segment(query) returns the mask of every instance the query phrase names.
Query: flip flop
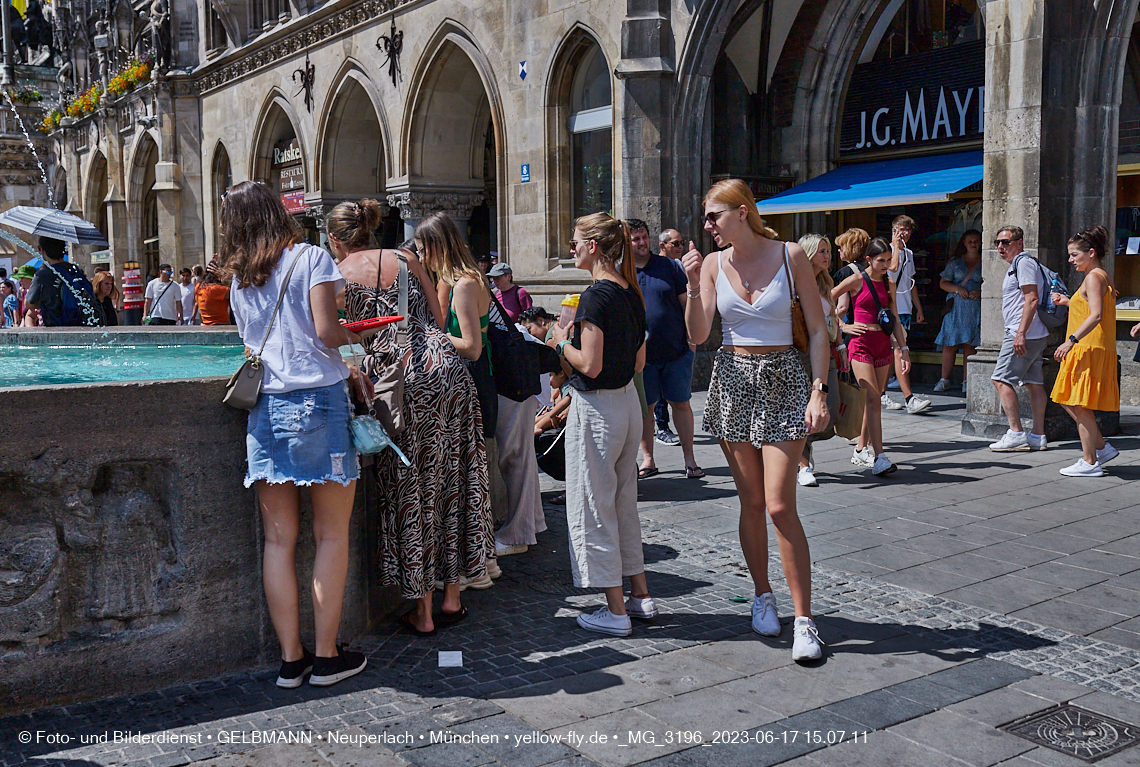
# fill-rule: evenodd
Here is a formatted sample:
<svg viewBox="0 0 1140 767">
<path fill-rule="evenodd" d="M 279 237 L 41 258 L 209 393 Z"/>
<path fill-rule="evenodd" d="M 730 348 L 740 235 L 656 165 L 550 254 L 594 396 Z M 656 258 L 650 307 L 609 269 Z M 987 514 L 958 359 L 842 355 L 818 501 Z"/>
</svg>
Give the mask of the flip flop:
<svg viewBox="0 0 1140 767">
<path fill-rule="evenodd" d="M 401 615 L 400 622 L 404 629 L 419 637 L 430 637 L 436 634 L 437 628 L 434 628 L 430 631 L 423 631 L 417 628 L 412 620 L 416 612 L 415 608 Z"/>
<path fill-rule="evenodd" d="M 454 625 L 464 620 L 468 615 L 468 609 L 464 605 L 458 612 L 448 613 L 442 610 L 433 617 L 433 622 L 438 626 L 449 626 Z"/>
<path fill-rule="evenodd" d="M 705 473 L 701 467 L 697 466 L 686 466 L 686 478 L 691 479 L 697 479 L 705 477 Z"/>
<path fill-rule="evenodd" d="M 638 479 L 646 479 L 654 476 L 660 473 L 658 467 L 643 467 L 638 470 Z"/>
</svg>

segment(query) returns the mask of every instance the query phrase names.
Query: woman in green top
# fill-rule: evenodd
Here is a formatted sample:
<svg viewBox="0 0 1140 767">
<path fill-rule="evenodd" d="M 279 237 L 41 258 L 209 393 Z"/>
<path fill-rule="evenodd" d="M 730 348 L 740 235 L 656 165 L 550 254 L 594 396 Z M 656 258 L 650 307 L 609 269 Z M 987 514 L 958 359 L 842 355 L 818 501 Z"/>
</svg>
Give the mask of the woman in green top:
<svg viewBox="0 0 1140 767">
<path fill-rule="evenodd" d="M 494 437 L 497 412 L 497 394 L 491 374 L 487 329 L 489 324 L 490 288 L 451 217 L 441 212 L 434 212 L 421 221 L 414 232 L 415 246 L 422 256 L 424 265 L 436 276 L 440 302 L 447 314 L 446 330 L 453 345 L 466 363 L 478 390 L 484 437 Z"/>
</svg>

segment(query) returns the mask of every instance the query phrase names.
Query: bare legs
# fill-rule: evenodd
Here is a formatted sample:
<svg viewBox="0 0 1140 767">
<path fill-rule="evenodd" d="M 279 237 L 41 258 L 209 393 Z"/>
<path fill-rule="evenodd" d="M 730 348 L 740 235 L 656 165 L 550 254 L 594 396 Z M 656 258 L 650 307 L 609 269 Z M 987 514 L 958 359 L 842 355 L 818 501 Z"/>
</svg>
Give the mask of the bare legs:
<svg viewBox="0 0 1140 767">
<path fill-rule="evenodd" d="M 872 446 L 876 456 L 884 452 L 882 439 L 881 404 L 881 395 L 885 390 L 890 366 L 875 367 L 869 363 L 853 360 L 850 364 L 857 380 L 865 396 L 865 406 L 863 428 L 856 448 L 861 451 L 869 442 Z"/>
<path fill-rule="evenodd" d="M 697 466 L 694 451 L 695 419 L 690 402 L 670 402 L 669 405 L 672 410 L 673 419 L 682 450 L 686 467 Z M 650 416 L 643 421 L 641 448 L 643 456 L 640 468 L 650 468 L 655 467 L 654 449 L 654 442 L 656 431 L 656 422 L 652 411 Z"/>
<path fill-rule="evenodd" d="M 993 380 L 996 389 L 1011 431 L 1019 433 L 1023 430 L 1020 413 L 1020 405 L 1017 393 L 1013 386 L 1002 381 Z M 1044 424 L 1047 399 L 1044 386 L 1039 384 L 1025 384 L 1030 398 L 1033 425 L 1032 432 L 1039 435 L 1044 435 Z"/>
<path fill-rule="evenodd" d="M 292 483 L 274 484 L 259 480 L 257 489 L 264 530 L 263 580 L 270 616 L 282 648 L 282 659 L 286 661 L 299 660 L 302 656 L 299 624 L 298 587 L 295 566 L 295 554 L 300 522 L 299 489 Z M 313 510 L 313 528 L 316 545 L 312 585 L 317 655 L 323 657 L 337 656 L 336 640 L 340 622 L 347 573 L 348 553 L 348 533 L 355 488 L 354 480 L 347 486 L 331 482 L 310 487 Z"/>
<path fill-rule="evenodd" d="M 619 585 L 614 587 L 605 587 L 604 590 L 607 602 L 607 607 L 612 615 L 626 615 L 623 587 Z M 650 596 L 644 571 L 637 574 L 629 576 L 631 587 L 630 594 L 637 598 L 645 598 Z"/>
<path fill-rule="evenodd" d="M 950 380 L 955 365 L 958 346 L 951 347 L 947 346 L 943 346 L 942 351 L 941 374 L 942 379 Z M 967 344 L 962 344 L 961 347 L 963 351 L 963 379 L 965 380 L 966 371 L 969 359 L 977 351 L 974 346 Z"/>
<path fill-rule="evenodd" d="M 720 442 L 735 481 L 741 506 L 739 533 L 743 552 L 755 585 L 756 595 L 772 591 L 768 576 L 768 545 L 765 510 L 771 518 L 776 531 L 785 574 L 793 600 L 796 616 L 811 617 L 811 565 L 808 543 L 796 511 L 796 466 L 804 445 L 804 440 L 764 444 L 760 450 L 748 443 Z"/>
<path fill-rule="evenodd" d="M 1062 405 L 1066 412 L 1076 421 L 1085 462 L 1091 465 L 1097 463 L 1096 451 L 1105 448 L 1106 441 L 1100 431 L 1095 419 L 1095 412 L 1082 406 Z"/>
</svg>

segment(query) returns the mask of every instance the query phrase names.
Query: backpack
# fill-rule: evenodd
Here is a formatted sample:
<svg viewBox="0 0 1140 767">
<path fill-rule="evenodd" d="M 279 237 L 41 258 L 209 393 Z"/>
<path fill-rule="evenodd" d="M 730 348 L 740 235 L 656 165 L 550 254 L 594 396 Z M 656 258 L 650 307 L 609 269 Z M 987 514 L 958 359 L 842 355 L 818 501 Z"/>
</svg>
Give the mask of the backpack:
<svg viewBox="0 0 1140 767">
<path fill-rule="evenodd" d="M 1068 307 L 1055 304 L 1051 298 L 1051 293 L 1056 292 L 1068 295 L 1068 291 L 1057 273 L 1045 266 L 1028 254 L 1020 254 L 1012 264 L 1008 276 L 1016 276 L 1018 260 L 1023 257 L 1033 259 L 1044 279 L 1044 291 L 1039 297 L 1037 314 L 1042 323 L 1051 330 L 1067 325 Z"/>
<path fill-rule="evenodd" d="M 488 339 L 493 376 L 498 394 L 516 402 L 523 402 L 541 392 L 540 367 L 538 345 L 527 341 L 511 320 L 493 293 L 489 310 Z"/>
<path fill-rule="evenodd" d="M 95 300 L 91 283 L 80 269 L 73 267 L 62 270 L 56 268 L 45 261 L 43 266 L 53 272 L 59 279 L 61 283 L 60 297 L 61 303 L 59 322 L 60 326 L 76 326 L 99 327 L 104 326 L 106 322 L 102 306 Z"/>
</svg>

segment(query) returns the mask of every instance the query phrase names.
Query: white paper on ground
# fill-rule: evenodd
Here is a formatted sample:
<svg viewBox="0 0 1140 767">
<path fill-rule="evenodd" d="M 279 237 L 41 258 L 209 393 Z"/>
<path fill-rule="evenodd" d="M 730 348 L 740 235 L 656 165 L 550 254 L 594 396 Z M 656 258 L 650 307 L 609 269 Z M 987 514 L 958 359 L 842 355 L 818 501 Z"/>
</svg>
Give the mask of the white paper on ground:
<svg viewBox="0 0 1140 767">
<path fill-rule="evenodd" d="M 438 656 L 438 666 L 442 668 L 445 667 L 463 667 L 463 655 L 462 651 L 439 651 Z"/>
</svg>

